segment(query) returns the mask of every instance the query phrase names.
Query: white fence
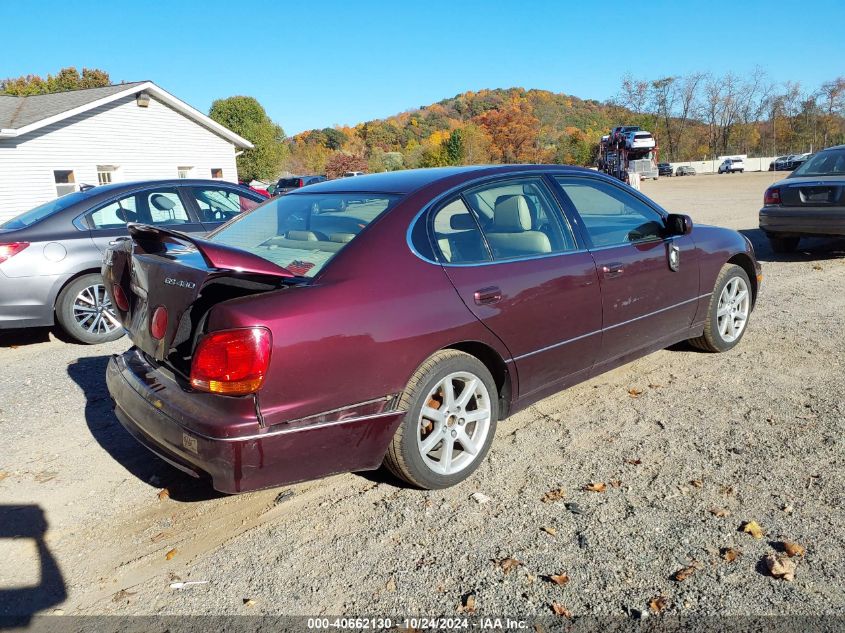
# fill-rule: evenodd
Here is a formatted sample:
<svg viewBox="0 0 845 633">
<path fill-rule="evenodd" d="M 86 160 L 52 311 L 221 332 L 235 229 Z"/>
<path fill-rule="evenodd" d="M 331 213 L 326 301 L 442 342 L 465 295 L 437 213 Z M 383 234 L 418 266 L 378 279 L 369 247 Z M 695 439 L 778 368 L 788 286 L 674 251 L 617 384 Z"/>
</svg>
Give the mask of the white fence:
<svg viewBox="0 0 845 633">
<path fill-rule="evenodd" d="M 716 173 L 723 159 L 718 158 L 713 160 L 701 161 L 679 162 L 670 163 L 674 172 L 678 166 L 686 166 L 693 167 L 698 174 L 712 173 Z M 774 161 L 776 157 L 760 157 L 756 158 L 744 158 L 745 167 L 745 171 L 768 171 L 770 164 Z"/>
</svg>

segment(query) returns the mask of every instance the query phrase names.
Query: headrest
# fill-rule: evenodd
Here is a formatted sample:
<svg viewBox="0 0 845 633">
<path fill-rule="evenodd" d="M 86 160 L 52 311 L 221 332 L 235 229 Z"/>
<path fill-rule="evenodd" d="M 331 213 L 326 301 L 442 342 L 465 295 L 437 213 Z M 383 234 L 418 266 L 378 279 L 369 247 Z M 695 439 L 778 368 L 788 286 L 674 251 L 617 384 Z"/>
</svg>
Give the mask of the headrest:
<svg viewBox="0 0 845 633">
<path fill-rule="evenodd" d="M 286 235 L 287 239 L 293 240 L 304 241 L 319 241 L 317 234 L 311 231 L 299 230 L 289 230 Z"/>
<path fill-rule="evenodd" d="M 355 235 L 354 233 L 332 233 L 329 238 L 331 242 L 346 243 L 350 242 L 354 239 Z"/>
<path fill-rule="evenodd" d="M 477 228 L 473 217 L 468 213 L 462 213 L 460 214 L 452 215 L 450 219 L 450 229 L 457 231 L 471 230 Z"/>
<path fill-rule="evenodd" d="M 138 216 L 132 211 L 120 207 L 117 208 L 116 215 L 121 221 L 126 222 L 134 222 Z"/>
<path fill-rule="evenodd" d="M 507 197 L 500 197 L 496 202 L 494 209 L 493 230 L 499 232 L 523 232 L 531 229 L 531 217 L 528 203 L 526 197 L 518 194 Z"/>
<path fill-rule="evenodd" d="M 175 207 L 175 203 L 169 198 L 161 194 L 156 194 L 150 199 L 153 205 L 156 209 L 164 211 L 170 211 Z"/>
</svg>

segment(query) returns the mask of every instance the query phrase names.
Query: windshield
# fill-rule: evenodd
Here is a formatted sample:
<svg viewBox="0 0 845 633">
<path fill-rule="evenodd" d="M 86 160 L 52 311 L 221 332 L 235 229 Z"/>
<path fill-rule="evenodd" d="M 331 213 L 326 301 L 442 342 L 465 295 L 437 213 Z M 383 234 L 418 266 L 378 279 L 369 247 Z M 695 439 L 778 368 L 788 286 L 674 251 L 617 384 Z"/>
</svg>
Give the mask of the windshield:
<svg viewBox="0 0 845 633">
<path fill-rule="evenodd" d="M 791 173 L 789 177 L 816 176 L 845 176 L 845 148 L 842 149 L 823 151 L 813 155 L 810 157 Z"/>
<path fill-rule="evenodd" d="M 15 217 L 0 225 L 0 229 L 20 229 L 25 228 L 57 212 L 69 207 L 74 204 L 89 197 L 89 194 L 82 192 L 74 192 L 48 202 L 33 208 Z"/>
<path fill-rule="evenodd" d="M 253 211 L 240 216 L 211 235 L 210 240 L 247 251 L 285 268 L 300 276 L 313 277 L 342 249 L 356 237 L 367 225 L 396 204 L 401 196 L 386 194 L 348 193 L 314 194 L 302 193 L 276 198 Z"/>
</svg>

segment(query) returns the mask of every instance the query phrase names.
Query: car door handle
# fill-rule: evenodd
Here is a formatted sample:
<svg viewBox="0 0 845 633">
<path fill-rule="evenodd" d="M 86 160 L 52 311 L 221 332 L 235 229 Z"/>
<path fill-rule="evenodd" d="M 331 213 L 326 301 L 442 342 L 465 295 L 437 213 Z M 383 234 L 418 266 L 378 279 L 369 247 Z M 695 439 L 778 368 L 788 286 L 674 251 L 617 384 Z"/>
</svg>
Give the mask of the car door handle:
<svg viewBox="0 0 845 633">
<path fill-rule="evenodd" d="M 612 278 L 617 277 L 623 274 L 624 270 L 622 263 L 610 263 L 612 264 L 602 265 L 602 271 L 603 275 L 607 278 Z"/>
<path fill-rule="evenodd" d="M 109 246 L 114 246 L 121 243 L 121 242 L 126 241 L 130 239 L 129 237 L 120 237 L 113 240 L 109 241 Z"/>
<path fill-rule="evenodd" d="M 502 296 L 501 290 L 497 287 L 488 287 L 475 291 L 474 296 L 474 300 L 477 305 L 485 305 L 494 304 L 501 300 Z"/>
</svg>

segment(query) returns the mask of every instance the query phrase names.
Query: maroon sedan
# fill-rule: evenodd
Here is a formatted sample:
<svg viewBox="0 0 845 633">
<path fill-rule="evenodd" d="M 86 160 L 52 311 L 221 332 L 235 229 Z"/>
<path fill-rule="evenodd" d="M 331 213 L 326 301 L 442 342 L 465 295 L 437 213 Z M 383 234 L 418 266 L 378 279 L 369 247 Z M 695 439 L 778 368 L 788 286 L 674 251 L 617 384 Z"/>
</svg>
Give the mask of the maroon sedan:
<svg viewBox="0 0 845 633">
<path fill-rule="evenodd" d="M 117 311 L 136 346 L 109 362 L 107 378 L 117 417 L 130 433 L 164 460 L 195 476 L 209 476 L 217 490 L 232 493 L 387 465 L 392 472 L 419 488 L 441 488 L 464 480 L 481 464 L 493 440 L 497 421 L 557 391 L 684 339 L 710 352 L 730 350 L 743 337 L 762 277 L 749 240 L 729 229 L 693 225 L 689 217 L 669 213 L 629 187 L 589 170 L 554 166 L 495 166 L 403 171 L 325 182 L 273 199 L 221 227 L 206 240 L 149 226 L 131 225 L 132 238 L 108 251 L 102 272 Z"/>
</svg>

